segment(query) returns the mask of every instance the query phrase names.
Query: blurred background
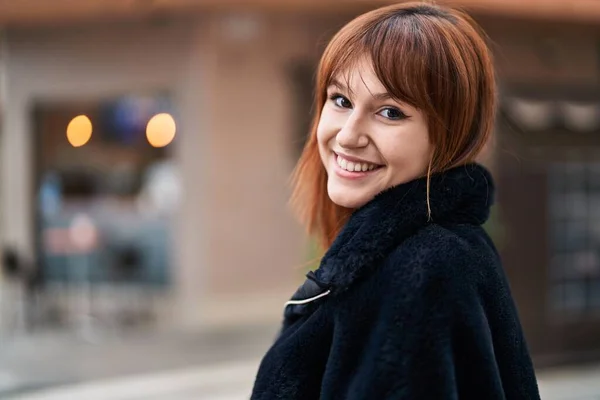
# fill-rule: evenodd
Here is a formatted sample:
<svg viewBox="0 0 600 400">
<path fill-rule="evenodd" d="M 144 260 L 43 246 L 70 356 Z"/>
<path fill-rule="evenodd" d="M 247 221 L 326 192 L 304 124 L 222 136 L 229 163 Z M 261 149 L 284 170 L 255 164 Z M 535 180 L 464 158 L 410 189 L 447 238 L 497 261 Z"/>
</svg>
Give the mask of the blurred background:
<svg viewBox="0 0 600 400">
<path fill-rule="evenodd" d="M 0 276 L 0 399 L 247 399 L 260 357 L 274 338 L 285 302 L 304 279 L 307 264 L 319 254 L 288 211 L 288 177 L 301 150 L 310 122 L 314 71 L 327 40 L 355 15 L 394 1 L 340 0 L 18 0 L 0 0 L 0 247 L 3 267 Z M 500 105 L 495 140 L 482 159 L 497 178 L 498 200 L 487 228 L 500 249 L 536 365 L 544 399 L 600 399 L 600 3 L 596 0 L 451 0 L 438 2 L 465 8 L 489 34 L 499 71 Z"/>
</svg>

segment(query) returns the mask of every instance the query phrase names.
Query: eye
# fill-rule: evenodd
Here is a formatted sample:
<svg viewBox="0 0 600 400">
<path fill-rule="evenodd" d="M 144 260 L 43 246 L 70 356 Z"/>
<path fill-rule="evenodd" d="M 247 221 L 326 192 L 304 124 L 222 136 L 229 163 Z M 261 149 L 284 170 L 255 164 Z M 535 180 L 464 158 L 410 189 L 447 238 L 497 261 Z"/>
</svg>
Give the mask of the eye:
<svg viewBox="0 0 600 400">
<path fill-rule="evenodd" d="M 390 107 L 386 108 L 385 108 L 378 113 L 385 118 L 392 120 L 402 120 L 407 118 L 408 116 L 405 114 L 400 110 L 396 108 Z"/>
<path fill-rule="evenodd" d="M 351 102 L 345 97 L 339 94 L 334 94 L 330 96 L 330 100 L 334 102 L 337 107 L 344 108 L 351 108 L 352 106 Z"/>
</svg>

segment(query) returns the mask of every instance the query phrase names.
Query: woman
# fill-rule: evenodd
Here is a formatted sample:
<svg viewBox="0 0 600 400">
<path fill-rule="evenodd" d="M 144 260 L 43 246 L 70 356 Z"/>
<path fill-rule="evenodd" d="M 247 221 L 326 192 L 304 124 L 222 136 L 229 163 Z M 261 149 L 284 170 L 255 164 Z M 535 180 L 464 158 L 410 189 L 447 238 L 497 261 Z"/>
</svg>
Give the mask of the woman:
<svg viewBox="0 0 600 400">
<path fill-rule="evenodd" d="M 350 22 L 332 39 L 319 64 L 316 95 L 317 113 L 314 126 L 296 170 L 294 202 L 310 232 L 320 238 L 327 251 L 317 271 L 308 274 L 308 279 L 286 305 L 283 329 L 261 363 L 251 399 L 478 399 L 539 399 L 534 371 L 513 301 L 494 245 L 481 226 L 488 217 L 495 189 L 489 172 L 474 161 L 490 137 L 493 124 L 496 93 L 491 55 L 473 21 L 461 12 L 432 5 L 404 3 L 372 11 Z"/>
</svg>

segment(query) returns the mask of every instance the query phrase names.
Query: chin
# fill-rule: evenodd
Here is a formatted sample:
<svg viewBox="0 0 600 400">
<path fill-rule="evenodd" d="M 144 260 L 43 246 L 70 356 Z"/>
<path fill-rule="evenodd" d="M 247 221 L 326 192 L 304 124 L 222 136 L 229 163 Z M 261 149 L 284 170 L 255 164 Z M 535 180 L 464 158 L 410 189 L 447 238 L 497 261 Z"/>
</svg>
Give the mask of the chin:
<svg viewBox="0 0 600 400">
<path fill-rule="evenodd" d="M 366 192 L 350 190 L 338 188 L 328 188 L 328 193 L 329 197 L 333 203 L 339 206 L 350 209 L 357 209 L 361 207 L 371 200 L 375 196 L 371 196 Z"/>
</svg>

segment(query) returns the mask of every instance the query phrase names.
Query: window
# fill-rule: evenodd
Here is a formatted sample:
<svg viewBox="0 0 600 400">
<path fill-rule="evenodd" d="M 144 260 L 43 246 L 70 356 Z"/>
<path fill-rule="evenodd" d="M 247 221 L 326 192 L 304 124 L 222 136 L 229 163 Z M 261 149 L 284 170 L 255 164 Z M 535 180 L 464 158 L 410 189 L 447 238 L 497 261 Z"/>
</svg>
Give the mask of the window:
<svg viewBox="0 0 600 400">
<path fill-rule="evenodd" d="M 548 164 L 548 202 L 550 266 L 552 309 L 559 312 L 574 313 L 596 312 L 600 311 L 600 161 L 571 161 Z"/>
</svg>

